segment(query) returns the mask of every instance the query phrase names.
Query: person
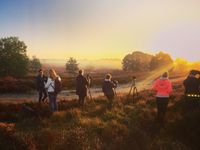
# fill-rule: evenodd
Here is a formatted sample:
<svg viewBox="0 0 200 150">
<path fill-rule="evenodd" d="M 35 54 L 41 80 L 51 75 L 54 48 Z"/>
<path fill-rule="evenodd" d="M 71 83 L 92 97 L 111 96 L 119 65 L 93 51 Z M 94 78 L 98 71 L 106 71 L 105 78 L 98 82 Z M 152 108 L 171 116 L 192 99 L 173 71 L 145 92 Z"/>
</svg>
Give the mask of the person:
<svg viewBox="0 0 200 150">
<path fill-rule="evenodd" d="M 157 92 L 156 95 L 157 111 L 157 116 L 156 120 L 161 124 L 164 124 L 165 115 L 166 113 L 167 107 L 169 100 L 169 95 L 172 91 L 172 86 L 170 80 L 168 79 L 168 75 L 169 76 L 167 72 L 164 72 L 160 78 L 155 81 L 153 85 L 153 89 Z"/>
<path fill-rule="evenodd" d="M 45 100 L 47 97 L 47 93 L 44 85 L 47 81 L 47 78 L 44 74 L 44 73 L 42 69 L 39 69 L 38 74 L 36 78 L 36 86 L 39 96 L 39 103 L 44 102 L 45 102 Z"/>
<path fill-rule="evenodd" d="M 84 77 L 84 70 L 79 70 L 79 74 L 76 78 L 76 93 L 79 97 L 79 100 L 78 101 L 80 106 L 83 106 L 84 104 L 84 102 L 88 92 L 88 87 L 90 83 L 90 78 L 88 78 Z"/>
<path fill-rule="evenodd" d="M 47 80 L 47 84 L 46 82 L 45 87 L 47 90 L 49 99 L 49 103 L 51 111 L 54 112 L 58 110 L 57 101 L 57 96 L 58 92 L 56 90 L 56 84 L 57 82 L 61 82 L 61 78 L 59 77 L 54 69 L 50 69 L 49 72 L 49 76 Z"/>
<path fill-rule="evenodd" d="M 107 74 L 105 77 L 105 79 L 102 86 L 102 90 L 104 94 L 107 98 L 109 102 L 108 108 L 111 109 L 112 107 L 113 102 L 115 95 L 115 89 L 117 86 L 118 81 L 117 83 L 117 81 L 113 81 L 111 80 L 112 78 L 111 74 Z"/>
<path fill-rule="evenodd" d="M 185 99 L 186 109 L 189 111 L 195 110 L 195 109 L 199 108 L 200 92 L 200 88 L 199 90 L 200 86 L 199 78 L 200 72 L 197 70 L 191 70 L 188 76 L 184 81 L 183 84 L 185 88 Z"/>
</svg>

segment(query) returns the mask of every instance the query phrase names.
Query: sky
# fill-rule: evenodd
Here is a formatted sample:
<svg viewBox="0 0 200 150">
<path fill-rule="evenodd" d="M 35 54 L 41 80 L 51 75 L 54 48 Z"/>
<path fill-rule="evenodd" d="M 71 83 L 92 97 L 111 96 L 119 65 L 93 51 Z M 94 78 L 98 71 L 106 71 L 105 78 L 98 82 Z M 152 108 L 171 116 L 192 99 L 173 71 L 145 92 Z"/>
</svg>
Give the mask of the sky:
<svg viewBox="0 0 200 150">
<path fill-rule="evenodd" d="M 159 51 L 164 51 L 171 54 L 174 59 L 179 58 L 184 58 L 190 61 L 199 61 L 200 59 L 200 0 L 113 0 L 0 0 L 0 38 L 10 36 L 17 36 L 21 40 L 25 42 L 28 47 L 27 52 L 29 56 L 35 56 L 41 59 L 66 59 L 70 57 L 74 57 L 78 59 L 100 59 L 104 58 L 121 59 L 127 54 L 137 50 L 153 54 Z"/>
</svg>

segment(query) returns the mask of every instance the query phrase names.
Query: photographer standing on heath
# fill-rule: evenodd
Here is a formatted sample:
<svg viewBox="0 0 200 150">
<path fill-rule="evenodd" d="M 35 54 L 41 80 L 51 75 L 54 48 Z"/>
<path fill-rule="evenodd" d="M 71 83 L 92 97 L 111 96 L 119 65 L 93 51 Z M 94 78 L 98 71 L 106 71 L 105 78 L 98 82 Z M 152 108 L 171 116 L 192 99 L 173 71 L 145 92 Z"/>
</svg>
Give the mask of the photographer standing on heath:
<svg viewBox="0 0 200 150">
<path fill-rule="evenodd" d="M 188 76 L 184 81 L 183 84 L 185 88 L 185 100 L 187 111 L 192 111 L 198 109 L 199 109 L 200 97 L 200 71 L 196 70 L 191 70 Z"/>
<path fill-rule="evenodd" d="M 79 70 L 79 74 L 76 78 L 76 93 L 79 97 L 79 105 L 83 106 L 84 104 L 84 102 L 88 92 L 88 87 L 90 83 L 90 78 L 88 78 L 84 77 L 84 70 Z"/>
<path fill-rule="evenodd" d="M 45 87 L 45 83 L 47 82 L 47 78 L 44 74 L 43 70 L 41 69 L 39 69 L 38 74 L 38 76 L 36 78 L 36 84 L 37 90 L 39 94 L 39 103 L 44 102 L 47 97 L 47 93 Z"/>
<path fill-rule="evenodd" d="M 111 80 L 112 78 L 111 74 L 107 74 L 104 81 L 102 86 L 102 90 L 104 94 L 107 98 L 109 100 L 109 104 L 108 108 L 111 109 L 112 107 L 113 102 L 115 95 L 115 88 L 116 88 L 118 83 L 117 81 L 113 81 Z"/>
</svg>

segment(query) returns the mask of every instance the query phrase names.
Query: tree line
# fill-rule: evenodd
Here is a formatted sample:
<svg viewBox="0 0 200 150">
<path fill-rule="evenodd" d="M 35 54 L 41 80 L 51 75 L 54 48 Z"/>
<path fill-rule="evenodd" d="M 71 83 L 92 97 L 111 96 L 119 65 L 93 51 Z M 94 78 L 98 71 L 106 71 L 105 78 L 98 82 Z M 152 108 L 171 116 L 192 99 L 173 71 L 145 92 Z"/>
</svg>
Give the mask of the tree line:
<svg viewBox="0 0 200 150">
<path fill-rule="evenodd" d="M 138 51 L 136 51 L 131 54 L 128 54 L 123 58 L 122 63 L 122 69 L 125 71 L 132 71 L 136 72 L 141 71 L 151 71 L 161 67 L 165 65 L 172 64 L 173 62 L 173 60 L 169 54 L 162 52 L 160 52 L 155 55 L 153 55 L 145 53 Z"/>
<path fill-rule="evenodd" d="M 34 56 L 32 59 L 29 59 L 29 58 L 26 53 L 27 51 L 27 47 L 23 41 L 20 41 L 18 37 L 7 37 L 5 38 L 1 38 L 0 41 L 0 76 L 14 76 L 19 77 L 17 76 L 22 76 L 26 75 L 29 71 L 35 71 L 42 66 L 39 59 Z"/>
<path fill-rule="evenodd" d="M 42 66 L 41 62 L 38 58 L 34 56 L 30 59 L 27 55 L 27 48 L 26 44 L 17 37 L 6 37 L 0 39 L 0 77 L 9 76 L 17 77 L 24 76 L 29 72 L 33 73 L 38 71 Z M 126 55 L 123 59 L 122 62 L 122 69 L 125 71 L 150 71 L 160 67 L 167 64 L 173 63 L 173 61 L 169 54 L 164 53 L 160 52 L 154 56 L 149 54 L 138 51 L 136 51 L 131 54 Z M 67 72 L 71 74 L 76 74 L 79 69 L 79 65 L 76 59 L 71 57 L 67 60 L 66 66 L 65 67 Z"/>
<path fill-rule="evenodd" d="M 6 37 L 0 39 L 0 77 L 11 76 L 15 77 L 19 77 L 27 75 L 27 73 L 36 73 L 42 66 L 42 65 L 39 59 L 35 56 L 34 56 L 30 59 L 27 55 L 27 48 L 26 44 L 17 37 Z M 70 74 L 74 74 L 79 70 L 77 60 L 71 57 L 70 57 L 66 64 L 66 69 Z"/>
</svg>

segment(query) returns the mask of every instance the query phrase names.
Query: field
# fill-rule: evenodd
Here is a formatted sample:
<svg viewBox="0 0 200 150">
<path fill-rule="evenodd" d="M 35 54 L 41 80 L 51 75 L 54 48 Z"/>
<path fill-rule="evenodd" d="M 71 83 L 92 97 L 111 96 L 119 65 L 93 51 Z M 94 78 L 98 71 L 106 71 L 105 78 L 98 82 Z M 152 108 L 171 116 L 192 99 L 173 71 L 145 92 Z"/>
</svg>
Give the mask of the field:
<svg viewBox="0 0 200 150">
<path fill-rule="evenodd" d="M 16 78 L 10 77 L 0 78 L 0 85 L 1 83 L 0 89 L 0 93 L 18 93 L 16 94 L 23 93 L 32 93 L 37 90 L 36 89 L 35 78 L 38 75 L 36 74 L 30 74 L 25 77 L 21 78 Z M 146 73 L 140 73 L 126 72 L 119 70 L 115 70 L 108 72 L 110 73 L 113 75 L 113 80 L 118 80 L 120 84 L 125 84 L 130 82 L 132 77 L 133 76 L 137 76 L 139 81 L 145 78 L 148 74 Z M 76 79 L 76 75 L 73 75 L 73 76 L 66 73 L 61 73 L 58 75 L 60 75 L 62 80 L 63 90 L 70 90 L 75 89 Z M 102 71 L 94 72 L 90 72 L 89 75 L 90 75 L 92 79 L 91 86 L 94 87 L 101 87 L 103 81 L 107 72 L 107 71 L 103 70 L 105 71 L 100 70 Z"/>
<path fill-rule="evenodd" d="M 164 128 L 155 122 L 156 108 L 154 93 L 149 90 L 141 91 L 137 100 L 133 103 L 131 99 L 127 98 L 126 95 L 118 95 L 115 100 L 113 108 L 111 110 L 107 109 L 107 100 L 103 97 L 99 97 L 92 101 L 87 101 L 87 104 L 83 108 L 78 108 L 76 100 L 59 102 L 59 112 L 52 114 L 49 110 L 48 104 L 40 105 L 36 103 L 13 104 L 5 103 L 0 103 L 0 149 L 7 149 L 48 150 L 64 150 L 68 149 L 77 150 L 111 149 L 115 150 L 120 149 L 126 150 L 130 149 L 139 150 L 185 150 L 189 149 L 194 150 L 198 150 L 200 146 L 199 140 L 200 136 L 200 111 L 197 111 L 190 113 L 185 112 L 184 107 L 183 92 L 183 88 L 179 82 L 173 84 L 175 90 L 172 95 L 170 101 L 166 118 L 166 122 Z"/>
</svg>

